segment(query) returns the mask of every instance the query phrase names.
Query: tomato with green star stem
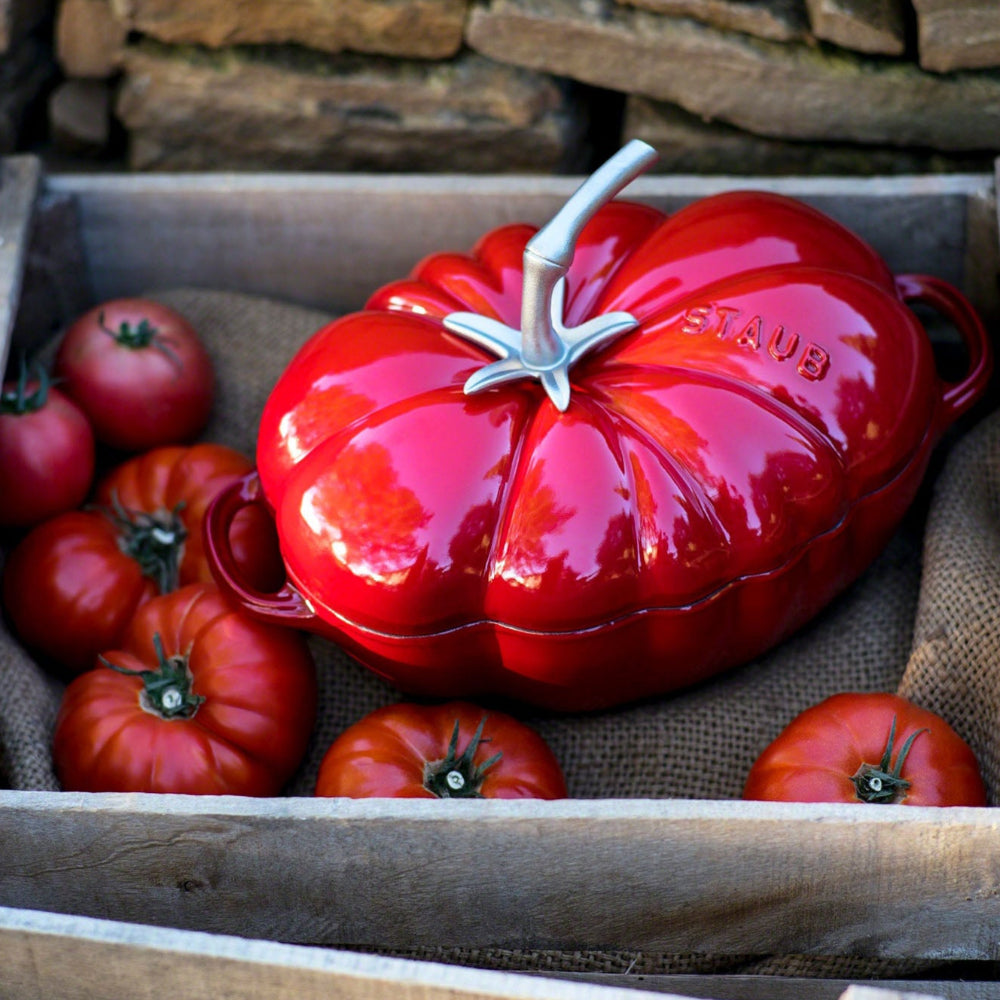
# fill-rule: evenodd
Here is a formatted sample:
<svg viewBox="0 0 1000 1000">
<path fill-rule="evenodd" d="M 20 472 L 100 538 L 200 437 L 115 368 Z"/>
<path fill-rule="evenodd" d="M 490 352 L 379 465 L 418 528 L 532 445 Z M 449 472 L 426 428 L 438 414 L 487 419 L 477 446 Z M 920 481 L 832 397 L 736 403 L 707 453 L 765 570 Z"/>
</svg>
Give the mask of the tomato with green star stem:
<svg viewBox="0 0 1000 1000">
<path fill-rule="evenodd" d="M 213 583 L 202 543 L 202 524 L 206 507 L 218 492 L 248 472 L 252 463 L 239 452 L 219 444 L 201 443 L 191 446 L 164 446 L 133 457 L 112 469 L 95 487 L 93 507 L 61 514 L 35 527 L 11 551 L 3 575 L 3 601 L 14 631 L 24 645 L 60 671 L 72 674 L 91 668 L 98 653 L 115 645 L 133 613 L 148 599 L 194 582 Z M 232 526 L 231 540 L 242 566 L 263 587 L 281 578 L 281 563 L 272 525 L 261 513 L 248 510 Z"/>
<path fill-rule="evenodd" d="M 986 794 L 979 767 L 972 750 L 942 717 L 894 694 L 877 692 L 836 694 L 799 714 L 762 753 L 749 772 L 742 797 L 755 800 L 919 805 L 932 806 L 985 806 Z"/>
<path fill-rule="evenodd" d="M 315 793 L 319 797 L 484 798 L 512 799 L 517 798 L 557 799 L 567 796 L 566 781 L 556 758 L 541 736 L 524 723 L 503 712 L 489 711 L 467 702 L 455 701 L 439 704 L 398 703 L 375 710 L 344 731 L 331 745 L 322 760 Z"/>
<path fill-rule="evenodd" d="M 66 689 L 57 719 L 53 743 L 55 769 L 64 790 L 272 796 L 279 794 L 304 757 L 315 720 L 317 694 L 315 666 L 303 635 L 296 631 L 255 622 L 235 610 L 213 586 L 195 584 L 148 601 L 135 616 L 117 649 L 104 653 L 98 666 L 76 678 Z"/>
<path fill-rule="evenodd" d="M 35 366 L 34 373 L 26 362 L 22 361 L 17 378 L 4 384 L 0 393 L 0 518 L 0 526 L 28 527 L 81 504 L 90 490 L 95 470 L 95 443 L 91 426 L 83 412 L 74 402 L 52 384 L 48 373 L 43 366 Z"/>
<path fill-rule="evenodd" d="M 55 371 L 64 381 L 66 390 L 89 416 L 98 440 L 120 450 L 136 452 L 168 444 L 190 443 L 204 428 L 210 415 L 214 396 L 214 374 L 212 360 L 192 324 L 175 310 L 159 302 L 142 298 L 121 298 L 98 305 L 76 319 L 62 336 L 55 359 Z"/>
</svg>

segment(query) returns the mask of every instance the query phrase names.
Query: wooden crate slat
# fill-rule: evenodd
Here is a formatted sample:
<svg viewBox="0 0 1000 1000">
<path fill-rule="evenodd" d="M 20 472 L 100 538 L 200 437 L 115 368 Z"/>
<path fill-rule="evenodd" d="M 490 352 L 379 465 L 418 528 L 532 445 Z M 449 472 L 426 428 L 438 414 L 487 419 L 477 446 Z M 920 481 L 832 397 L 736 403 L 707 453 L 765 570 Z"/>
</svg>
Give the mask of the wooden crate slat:
<svg viewBox="0 0 1000 1000">
<path fill-rule="evenodd" d="M 508 222 L 545 223 L 574 189 L 579 180 L 565 177 L 479 177 L 331 175 L 208 175 L 99 177 L 52 177 L 52 191 L 74 191 L 79 203 L 86 250 L 98 298 L 186 284 L 276 295 L 323 308 L 358 309 L 377 286 L 406 275 L 422 256 L 440 249 L 467 250 L 486 230 Z M 967 204 L 972 198 L 995 206 L 992 178 L 976 175 L 952 175 L 935 178 L 815 179 L 754 179 L 644 176 L 628 188 L 627 196 L 673 211 L 692 200 L 738 186 L 780 191 L 815 205 L 868 239 L 896 271 L 928 271 L 968 289 L 961 249 L 968 236 Z M 980 243 L 990 256 L 974 261 L 977 271 L 995 274 L 998 248 L 988 242 L 992 227 Z"/>
<path fill-rule="evenodd" d="M 627 986 L 585 981 L 579 977 L 533 976 L 262 941 L 0 907 L 0 997 L 12 1000 L 133 1000 L 140 996 L 172 997 L 178 1000 L 217 1000 L 231 997 L 246 1000 L 378 1000 L 651 1000 L 662 1000 L 665 986 L 676 986 L 677 992 L 668 995 L 731 1000 L 906 1000 L 940 996 L 953 1000 L 981 1000 L 996 995 L 982 983 L 956 983 L 943 990 L 933 981 L 879 983 L 876 987 L 849 981 L 712 976 L 651 977 L 651 993 L 634 983 Z"/>
<path fill-rule="evenodd" d="M 1000 830 L 990 809 L 878 808 L 765 803 L 631 800 L 539 802 L 461 802 L 442 809 L 437 801 L 202 798 L 0 792 L 0 904 L 292 942 L 355 948 L 387 947 L 638 950 L 665 954 L 763 955 L 802 953 L 952 960 L 995 960 L 1000 936 Z"/>
<path fill-rule="evenodd" d="M 31 224 L 41 181 L 41 168 L 38 160 L 30 156 L 13 156 L 0 159 L 0 379 L 5 371 L 10 349 L 15 319 L 18 310 Z"/>
</svg>

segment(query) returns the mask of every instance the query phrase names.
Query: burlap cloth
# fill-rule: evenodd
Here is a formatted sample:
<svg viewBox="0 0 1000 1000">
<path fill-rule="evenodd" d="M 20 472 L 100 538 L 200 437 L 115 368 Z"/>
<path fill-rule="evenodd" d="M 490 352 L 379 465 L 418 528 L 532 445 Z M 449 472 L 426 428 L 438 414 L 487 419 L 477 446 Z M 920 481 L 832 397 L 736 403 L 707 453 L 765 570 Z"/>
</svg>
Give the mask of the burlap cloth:
<svg viewBox="0 0 1000 1000">
<path fill-rule="evenodd" d="M 993 804 L 1000 793 L 1000 588 L 1000 415 L 997 411 L 949 444 L 947 463 L 934 469 L 921 497 L 886 550 L 860 581 L 809 626 L 769 655 L 689 692 L 616 711 L 568 717 L 521 713 L 551 744 L 565 770 L 571 796 L 591 798 L 666 797 L 739 798 L 745 774 L 757 755 L 797 712 L 835 692 L 895 690 L 944 716 L 977 753 Z M 253 456 L 259 413 L 273 384 L 300 344 L 330 317 L 319 312 L 266 299 L 220 292 L 180 289 L 155 296 L 185 314 L 199 330 L 215 360 L 219 382 L 218 406 L 204 438 L 229 444 Z M 412 955 L 485 967 L 573 972 L 742 972 L 847 976 L 916 973 L 927 964 L 768 956 L 650 955 L 635 952 L 563 953 L 422 950 Z M 0 634 L 0 781 L 12 789 L 58 790 L 48 745 L 62 687 L 36 667 L 5 628 Z M 312 639 L 320 674 L 320 718 L 306 762 L 287 790 L 290 795 L 311 795 L 320 759 L 331 740 L 351 722 L 401 696 L 324 640 Z"/>
</svg>

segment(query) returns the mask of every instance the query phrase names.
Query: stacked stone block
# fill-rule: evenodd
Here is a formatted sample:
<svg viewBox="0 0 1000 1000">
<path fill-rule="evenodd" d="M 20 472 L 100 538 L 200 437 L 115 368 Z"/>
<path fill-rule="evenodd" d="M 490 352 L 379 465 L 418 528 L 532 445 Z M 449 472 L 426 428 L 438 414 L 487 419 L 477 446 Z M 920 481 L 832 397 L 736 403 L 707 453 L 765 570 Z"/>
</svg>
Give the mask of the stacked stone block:
<svg viewBox="0 0 1000 1000">
<path fill-rule="evenodd" d="M 99 150 L 112 121 L 128 133 L 129 164 L 135 169 L 546 172 L 583 169 L 628 138 L 641 137 L 658 146 L 663 170 L 704 173 L 882 173 L 985 168 L 1000 151 L 1000 2 L 989 0 L 315 0 L 59 0 L 55 47 L 66 80 L 50 102 L 54 135 Z"/>
</svg>

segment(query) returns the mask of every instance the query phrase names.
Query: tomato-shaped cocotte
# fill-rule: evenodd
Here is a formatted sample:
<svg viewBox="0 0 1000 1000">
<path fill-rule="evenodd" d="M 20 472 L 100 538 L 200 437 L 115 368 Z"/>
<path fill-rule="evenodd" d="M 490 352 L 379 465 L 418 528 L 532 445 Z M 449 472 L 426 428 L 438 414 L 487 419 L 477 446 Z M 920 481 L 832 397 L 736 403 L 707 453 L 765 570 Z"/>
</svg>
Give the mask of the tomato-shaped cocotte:
<svg viewBox="0 0 1000 1000">
<path fill-rule="evenodd" d="M 65 790 L 273 796 L 279 793 L 304 756 L 316 714 L 316 676 L 311 654 L 301 633 L 250 620 L 228 603 L 214 586 L 194 584 L 146 602 L 136 614 L 117 649 L 106 652 L 102 664 L 72 680 L 66 691 L 56 721 L 53 754 L 57 773 Z"/>
<path fill-rule="evenodd" d="M 564 775 L 551 749 L 534 730 L 506 713 L 486 710 L 467 702 L 454 701 L 443 704 L 426 705 L 402 703 L 379 708 L 345 730 L 330 746 L 321 762 L 315 794 L 320 797 L 487 798 L 513 799 L 518 798 L 554 799 L 567 797 Z"/>
<path fill-rule="evenodd" d="M 763 752 L 749 771 L 743 798 L 757 800 L 955 806 L 986 806 L 986 794 L 979 767 L 973 752 L 943 718 L 892 693 L 840 693 L 800 713 Z"/>
<path fill-rule="evenodd" d="M 258 504 L 274 512 L 288 578 L 283 590 L 264 595 L 241 583 L 221 543 L 210 552 L 219 580 L 253 612 L 325 632 L 406 692 L 463 698 L 498 693 L 555 709 L 593 709 L 678 689 L 759 654 L 803 624 L 860 574 L 884 545 L 913 497 L 939 433 L 983 392 L 990 370 L 989 344 L 981 322 L 959 292 L 935 278 L 893 275 L 873 250 L 839 224 L 800 202 L 768 192 L 733 192 L 702 200 L 668 217 L 650 206 L 608 199 L 644 165 L 648 147 L 632 143 L 581 186 L 546 228 L 509 225 L 486 234 L 469 255 L 442 252 L 420 263 L 409 278 L 375 291 L 365 311 L 343 317 L 316 333 L 293 359 L 268 398 L 258 433 L 257 476 L 222 497 L 209 517 L 210 538 L 242 504 Z M 904 300 L 925 299 L 952 318 L 969 348 L 969 374 L 954 385 L 939 380 L 928 336 Z"/>
</svg>

